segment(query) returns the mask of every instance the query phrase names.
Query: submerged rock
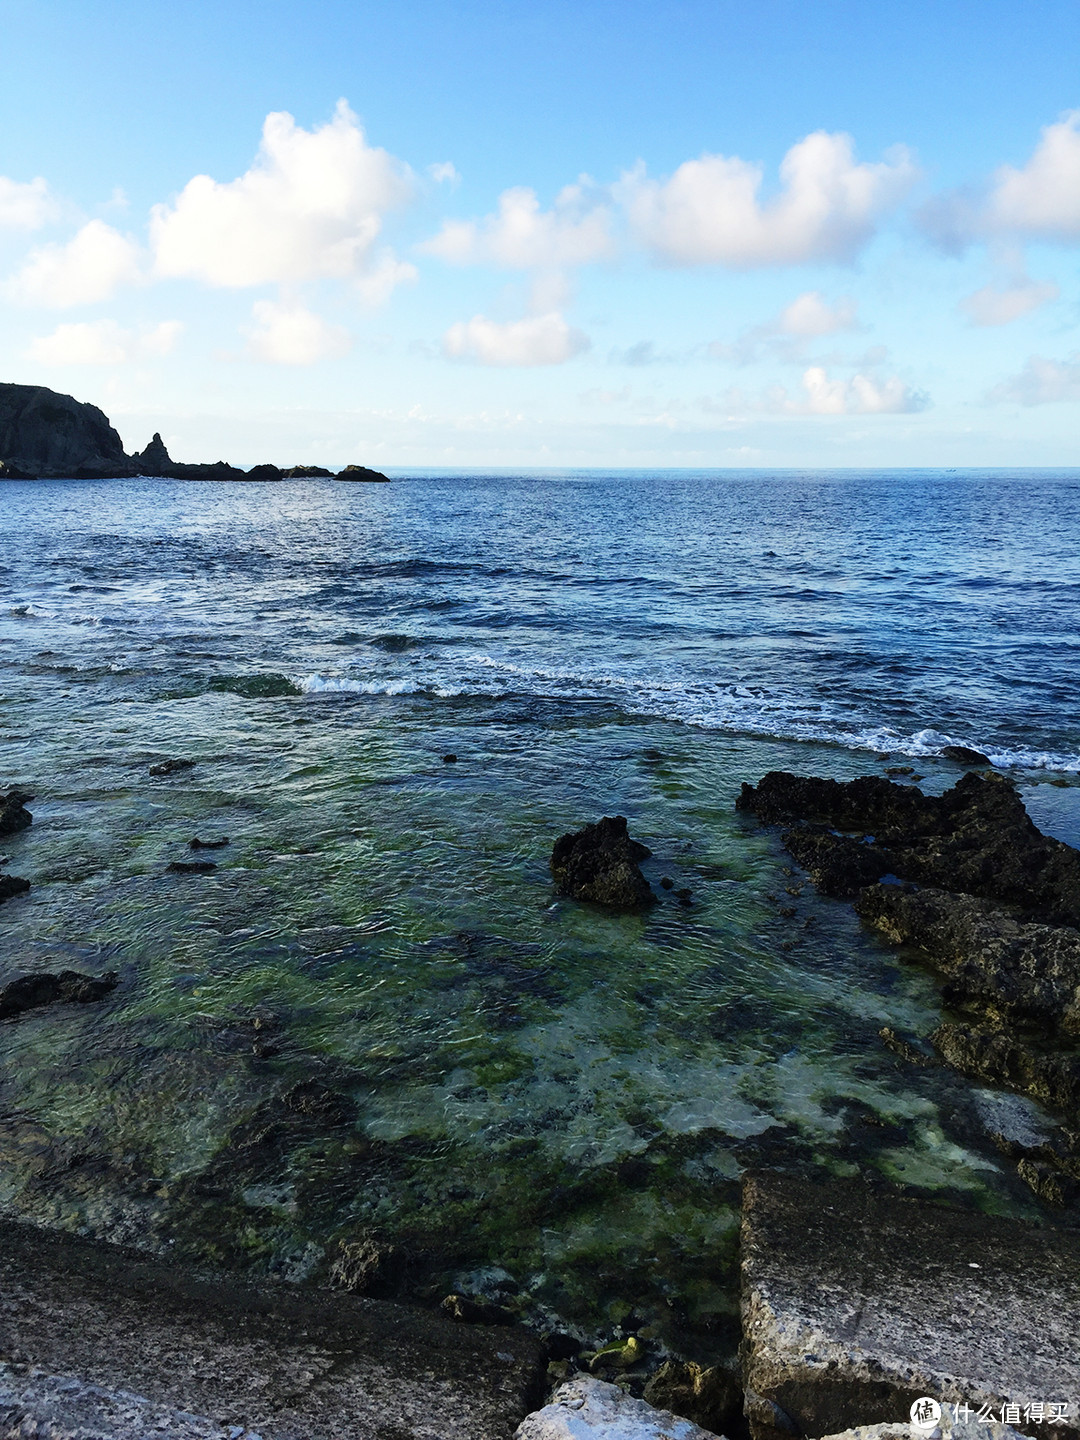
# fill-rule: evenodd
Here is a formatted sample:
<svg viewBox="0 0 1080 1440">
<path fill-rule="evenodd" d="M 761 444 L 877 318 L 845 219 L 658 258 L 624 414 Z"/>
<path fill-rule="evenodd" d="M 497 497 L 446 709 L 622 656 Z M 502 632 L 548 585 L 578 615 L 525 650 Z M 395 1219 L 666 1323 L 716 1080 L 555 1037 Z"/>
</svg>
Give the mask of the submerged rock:
<svg viewBox="0 0 1080 1440">
<path fill-rule="evenodd" d="M 629 837 L 626 817 L 605 817 L 577 832 L 565 834 L 557 839 L 552 850 L 550 865 L 560 894 L 622 910 L 639 909 L 655 902 L 656 896 L 640 871 L 639 862 L 651 856 L 651 850 Z"/>
<path fill-rule="evenodd" d="M 228 837 L 222 837 L 211 840 L 205 840 L 195 835 L 189 842 L 189 848 L 196 851 L 206 849 L 219 849 L 228 846 L 230 842 Z"/>
<path fill-rule="evenodd" d="M 148 774 L 155 777 L 166 776 L 193 768 L 195 764 L 193 760 L 182 758 L 170 758 L 163 761 L 150 765 Z"/>
<path fill-rule="evenodd" d="M 792 1431 L 809 1436 L 831 1435 L 854 1426 L 907 1419 L 912 1402 L 921 1396 L 972 1407 L 990 1405 L 1000 1418 L 1002 1403 L 1070 1401 L 1068 1419 L 1048 1431 L 1063 1440 L 1080 1434 L 1074 1387 L 1080 1370 L 1080 1232 L 1058 1229 L 1050 1232 L 1022 1221 L 944 1208 L 892 1191 L 871 1189 L 859 1182 L 808 1183 L 802 1178 L 765 1174 L 746 1177 L 743 1196 L 742 1305 L 748 1416 L 753 1440 L 789 1440 Z"/>
<path fill-rule="evenodd" d="M 559 1385 L 547 1405 L 526 1417 L 514 1433 L 514 1440 L 716 1440 L 715 1436 L 693 1423 L 629 1395 L 615 1385 L 590 1377 L 582 1376 Z"/>
<path fill-rule="evenodd" d="M 110 972 L 101 977 L 93 977 L 68 970 L 56 974 L 42 973 L 21 976 L 0 988 L 0 1020 L 34 1009 L 62 1002 L 91 1003 L 102 999 L 117 986 L 119 978 L 116 972 Z"/>
<path fill-rule="evenodd" d="M 513 1325 L 516 1321 L 517 1317 L 505 1307 L 480 1299 L 457 1293 L 453 1293 L 446 1296 L 441 1303 L 440 1308 L 445 1315 L 458 1322 L 477 1325 Z"/>
<path fill-rule="evenodd" d="M 210 861 L 173 861 L 167 867 L 168 872 L 184 874 L 208 874 L 214 872 L 217 868 L 216 862 Z"/>
</svg>

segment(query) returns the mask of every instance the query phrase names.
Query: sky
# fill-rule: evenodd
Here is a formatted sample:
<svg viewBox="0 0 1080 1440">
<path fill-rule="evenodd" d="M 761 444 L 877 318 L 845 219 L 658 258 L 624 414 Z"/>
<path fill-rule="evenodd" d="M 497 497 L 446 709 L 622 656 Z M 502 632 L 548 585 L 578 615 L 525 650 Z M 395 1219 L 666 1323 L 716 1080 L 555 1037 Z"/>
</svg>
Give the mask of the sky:
<svg viewBox="0 0 1080 1440">
<path fill-rule="evenodd" d="M 44 385 L 102 406 L 133 451 L 158 431 L 177 460 L 436 468 L 612 467 L 1080 466 L 1080 3 L 1076 0 L 815 0 L 678 0 L 453 0 L 184 1 L 0 0 L 0 380 Z"/>
</svg>

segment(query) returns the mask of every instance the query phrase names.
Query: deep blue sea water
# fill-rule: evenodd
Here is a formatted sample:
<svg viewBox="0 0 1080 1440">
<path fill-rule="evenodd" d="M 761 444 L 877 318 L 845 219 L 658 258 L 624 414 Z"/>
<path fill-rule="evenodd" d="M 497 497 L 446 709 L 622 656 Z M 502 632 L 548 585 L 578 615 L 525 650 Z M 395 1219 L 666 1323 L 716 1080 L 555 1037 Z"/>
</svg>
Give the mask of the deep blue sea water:
<svg viewBox="0 0 1080 1440">
<path fill-rule="evenodd" d="M 0 1207 L 155 1248 L 174 1242 L 295 1278 L 320 1277 L 337 1238 L 354 1230 L 437 1238 L 456 1284 L 493 1285 L 600 1333 L 630 1313 L 675 1315 L 690 1330 L 728 1312 L 738 1174 L 766 1154 L 848 1175 L 864 1168 L 993 1208 L 1024 1209 L 1026 1192 L 984 1133 L 1000 1097 L 946 1072 L 906 1069 L 877 1039 L 883 1023 L 926 1034 L 942 1014 L 935 977 L 860 929 L 848 907 L 813 896 L 773 837 L 732 810 L 740 784 L 776 767 L 844 777 L 908 763 L 937 791 L 962 772 L 935 757 L 947 742 L 977 747 L 1013 775 L 1043 828 L 1079 841 L 1080 472 L 679 472 L 399 475 L 390 485 L 7 481 L 0 490 L 0 780 L 34 791 L 34 826 L 5 842 L 11 868 L 34 886 L 0 911 L 0 968 L 119 969 L 122 983 L 110 1008 L 28 1017 L 0 1028 L 0 1110 L 22 1139 L 0 1151 Z M 351 1130 L 381 1158 L 360 1186 L 348 1161 L 300 1160 L 221 1209 L 219 1249 L 176 1199 L 276 1089 L 325 1072 L 358 1108 Z M 646 916 L 614 917 L 554 897 L 546 857 L 561 831 L 618 811 L 654 850 L 650 879 L 667 873 L 694 892 L 691 906 L 665 901 Z M 29 1135 L 99 1155 L 98 1181 L 36 1178 Z M 194 835 L 230 838 L 204 877 L 168 873 Z M 252 1054 L 251 1027 L 260 1016 L 278 1038 L 271 1054 Z M 155 778 L 149 767 L 172 756 L 193 767 Z"/>
</svg>

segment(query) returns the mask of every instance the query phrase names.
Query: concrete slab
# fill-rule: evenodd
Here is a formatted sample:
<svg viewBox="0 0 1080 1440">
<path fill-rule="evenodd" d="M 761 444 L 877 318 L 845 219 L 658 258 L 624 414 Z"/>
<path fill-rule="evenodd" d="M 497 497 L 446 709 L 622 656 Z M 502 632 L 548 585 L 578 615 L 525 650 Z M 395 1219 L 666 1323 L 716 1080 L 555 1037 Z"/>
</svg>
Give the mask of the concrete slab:
<svg viewBox="0 0 1080 1440">
<path fill-rule="evenodd" d="M 540 1343 L 523 1329 L 460 1325 L 418 1308 L 324 1291 L 298 1291 L 281 1284 L 245 1284 L 223 1275 L 193 1276 L 127 1251 L 5 1223 L 0 1226 L 0 1433 L 45 1439 L 93 1436 L 95 1440 L 143 1440 L 149 1433 L 167 1440 L 435 1440 L 506 1440 L 542 1396 L 544 1371 Z"/>
<path fill-rule="evenodd" d="M 857 1426 L 908 1421 L 911 1402 L 922 1396 L 978 1408 L 988 1403 L 1000 1421 L 1003 1403 L 1021 1407 L 1017 1429 L 1043 1440 L 1077 1440 L 1080 1430 L 1080 1231 L 1034 1227 L 1024 1222 L 943 1208 L 905 1194 L 852 1182 L 810 1183 L 792 1176 L 754 1174 L 744 1181 L 742 1294 L 747 1412 L 753 1440 L 789 1440 L 793 1433 L 819 1438 Z M 1025 1407 L 1065 1403 L 1067 1415 L 1056 1424 L 1022 1419 Z"/>
</svg>

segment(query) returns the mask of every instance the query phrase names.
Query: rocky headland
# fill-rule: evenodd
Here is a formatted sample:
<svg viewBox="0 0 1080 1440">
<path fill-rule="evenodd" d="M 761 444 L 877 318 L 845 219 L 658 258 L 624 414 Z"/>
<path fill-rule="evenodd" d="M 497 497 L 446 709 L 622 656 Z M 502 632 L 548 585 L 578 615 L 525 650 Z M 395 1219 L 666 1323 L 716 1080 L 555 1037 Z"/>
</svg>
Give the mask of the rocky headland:
<svg viewBox="0 0 1080 1440">
<path fill-rule="evenodd" d="M 99 408 L 43 387 L 0 383 L 0 479 L 109 479 L 141 476 L 185 480 L 260 482 L 320 478 L 367 482 L 387 482 L 388 476 L 367 467 L 351 464 L 338 473 L 316 466 L 295 466 L 285 469 L 272 464 L 260 464 L 246 471 L 222 461 L 192 464 L 173 461 L 158 433 L 142 451 L 127 454 L 117 431 Z"/>
</svg>

